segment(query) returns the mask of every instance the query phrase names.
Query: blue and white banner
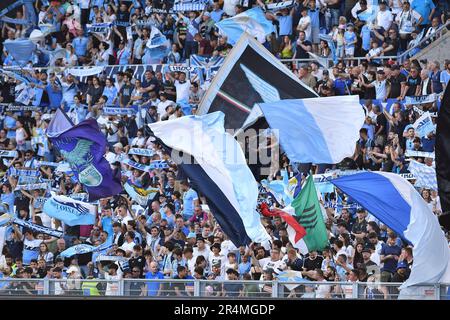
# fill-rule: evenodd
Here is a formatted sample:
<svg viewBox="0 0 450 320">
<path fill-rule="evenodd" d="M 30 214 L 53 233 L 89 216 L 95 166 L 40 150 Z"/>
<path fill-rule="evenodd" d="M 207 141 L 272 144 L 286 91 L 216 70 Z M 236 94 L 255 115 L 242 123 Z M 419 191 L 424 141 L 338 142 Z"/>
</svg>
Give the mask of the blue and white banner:
<svg viewBox="0 0 450 320">
<path fill-rule="evenodd" d="M 412 105 L 423 104 L 432 103 L 436 101 L 436 95 L 435 93 L 431 93 L 433 94 L 418 96 L 406 96 L 404 102 L 404 103 L 408 105 Z"/>
<path fill-rule="evenodd" d="M 416 180 L 414 186 L 420 188 L 428 188 L 432 190 L 438 190 L 437 184 L 436 171 L 433 167 L 423 164 L 413 160 L 409 163 L 408 170 L 415 176 Z"/>
<path fill-rule="evenodd" d="M 7 172 L 8 175 L 15 176 L 22 176 L 35 177 L 39 177 L 40 175 L 40 171 L 35 169 L 18 169 L 11 167 L 10 167 Z"/>
<path fill-rule="evenodd" d="M 18 105 L 14 105 L 8 104 L 10 105 L 4 105 L 2 106 L 3 112 L 7 111 L 12 112 L 31 111 L 40 111 L 41 109 L 40 107 L 34 106 Z"/>
<path fill-rule="evenodd" d="M 271 128 L 278 130 L 279 141 L 291 161 L 302 163 L 323 163 L 332 164 L 341 162 L 346 157 L 354 155 L 355 144 L 359 137 L 359 131 L 363 124 L 365 117 L 363 109 L 360 105 L 358 96 L 340 96 L 333 97 L 302 99 L 291 99 L 268 103 L 262 103 L 258 104 Z"/>
<path fill-rule="evenodd" d="M 83 244 L 79 244 L 71 247 L 62 252 L 61 255 L 62 257 L 67 258 L 71 257 L 78 254 L 82 254 L 99 252 L 107 250 L 113 247 L 114 245 L 115 244 L 105 243 L 96 247 L 91 245 Z"/>
<path fill-rule="evenodd" d="M 107 261 L 112 262 L 124 262 L 128 261 L 128 258 L 120 256 L 113 256 L 102 254 L 101 254 L 96 257 L 95 262 Z"/>
<path fill-rule="evenodd" d="M 67 72 L 75 77 L 80 78 L 86 78 L 90 76 L 97 75 L 103 72 L 104 68 L 103 66 L 96 66 L 92 67 L 76 67 L 68 69 Z"/>
<path fill-rule="evenodd" d="M 130 159 L 126 158 L 121 161 L 122 164 L 128 165 L 132 167 L 141 171 L 147 172 L 151 172 L 152 170 L 159 169 L 164 169 L 169 167 L 166 161 L 154 161 L 152 162 L 148 165 L 144 165 L 136 162 Z"/>
<path fill-rule="evenodd" d="M 198 55 L 190 55 L 190 66 L 196 69 L 199 76 L 200 81 L 202 81 L 204 77 L 206 81 L 210 81 L 212 78 L 214 72 L 218 72 L 221 66 L 223 65 L 225 58 L 220 56 L 210 57 L 206 57 Z"/>
<path fill-rule="evenodd" d="M 249 10 L 247 10 L 233 17 L 222 20 L 217 23 L 216 24 L 222 34 L 228 36 L 228 43 L 234 45 L 239 39 L 241 35 L 245 32 L 256 38 L 260 43 L 264 43 L 266 40 L 266 36 L 275 31 L 274 24 L 266 18 L 264 13 L 260 7 L 256 7 Z"/>
<path fill-rule="evenodd" d="M 70 226 L 81 225 L 94 225 L 96 216 L 96 211 L 95 206 L 91 205 L 91 204 L 72 199 L 66 196 L 60 195 L 55 195 L 46 201 L 43 210 L 46 214 L 54 218 L 62 221 L 66 224 Z"/>
<path fill-rule="evenodd" d="M 93 24 L 87 24 L 86 27 L 88 33 L 108 33 L 112 27 L 112 23 L 95 23 Z"/>
<path fill-rule="evenodd" d="M 170 65 L 169 68 L 170 71 L 173 72 L 192 72 L 196 69 L 194 67 L 184 66 Z"/>
<path fill-rule="evenodd" d="M 434 153 L 420 151 L 406 150 L 405 152 L 405 156 L 408 157 L 419 157 L 430 158 L 434 159 L 435 157 L 435 153 L 433 152 Z"/>
<path fill-rule="evenodd" d="M 16 191 L 21 190 L 26 190 L 26 191 L 43 189 L 47 189 L 50 187 L 49 184 L 50 183 L 37 183 L 33 184 L 29 184 L 21 185 L 17 185 L 14 190 Z"/>
<path fill-rule="evenodd" d="M 36 164 L 38 166 L 42 166 L 57 167 L 61 164 L 56 162 L 41 161 L 37 161 Z"/>
<path fill-rule="evenodd" d="M 10 158 L 14 158 L 18 156 L 18 155 L 17 151 L 9 150 L 0 150 L 0 157 Z"/>
<path fill-rule="evenodd" d="M 278 11 L 282 9 L 289 8 L 293 7 L 295 4 L 295 0 L 289 0 L 291 1 L 286 1 L 271 3 L 267 4 L 266 6 L 269 11 L 273 11 L 274 12 Z"/>
<path fill-rule="evenodd" d="M 135 115 L 136 113 L 136 111 L 132 108 L 111 107 L 110 107 L 104 107 L 103 109 L 103 113 L 106 115 Z"/>
<path fill-rule="evenodd" d="M 84 202 L 87 202 L 89 197 L 87 193 L 73 193 L 67 196 L 70 197 L 72 199 Z"/>
<path fill-rule="evenodd" d="M 361 205 L 384 224 L 413 245 L 413 251 L 414 261 L 409 278 L 400 287 L 400 298 L 411 298 L 421 290 L 410 286 L 426 283 L 445 283 L 450 281 L 450 275 L 447 271 L 450 265 L 450 252 L 447 241 L 436 216 L 421 196 L 408 181 L 393 173 L 379 172 L 365 172 L 358 174 L 331 180 L 334 185 Z"/>
<path fill-rule="evenodd" d="M 136 148 L 131 148 L 128 153 L 130 155 L 135 155 L 142 156 L 151 157 L 154 155 L 154 151 L 150 149 Z"/>
<path fill-rule="evenodd" d="M 43 233 L 54 237 L 61 238 L 63 235 L 63 231 L 53 229 L 43 226 L 35 224 L 31 222 L 16 218 L 12 221 L 12 222 L 17 225 L 31 229 L 33 232 L 38 233 Z"/>
<path fill-rule="evenodd" d="M 367 6 L 369 7 L 364 11 L 358 14 L 357 16 L 360 21 L 363 21 L 369 23 L 374 23 L 375 19 L 376 20 L 379 9 L 379 8 L 378 4 L 372 4 L 371 6 Z"/>
<path fill-rule="evenodd" d="M 427 136 L 427 135 L 435 130 L 435 126 L 433 123 L 429 112 L 425 112 L 423 115 L 414 122 L 413 126 L 417 135 L 421 138 Z"/>
</svg>

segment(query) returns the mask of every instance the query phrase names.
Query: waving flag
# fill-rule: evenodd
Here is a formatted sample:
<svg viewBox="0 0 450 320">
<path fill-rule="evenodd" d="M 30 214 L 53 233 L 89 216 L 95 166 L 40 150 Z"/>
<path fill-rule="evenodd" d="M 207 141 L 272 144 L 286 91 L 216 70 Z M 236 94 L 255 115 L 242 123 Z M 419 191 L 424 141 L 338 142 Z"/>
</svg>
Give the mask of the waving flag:
<svg viewBox="0 0 450 320">
<path fill-rule="evenodd" d="M 358 96 L 340 96 L 336 97 L 316 98 L 292 100 L 283 100 L 276 102 L 259 104 L 271 128 L 278 130 L 280 143 L 291 161 L 303 163 L 339 163 L 346 157 L 353 156 L 355 149 L 355 144 L 359 137 L 359 131 L 365 120 L 364 112 L 360 104 Z"/>
<path fill-rule="evenodd" d="M 383 172 L 365 172 L 330 180 L 333 184 L 360 204 L 385 225 L 413 244 L 414 261 L 409 279 L 400 287 L 402 296 L 411 295 L 415 293 L 420 294 L 414 288 L 408 289 L 414 285 L 424 283 L 450 282 L 450 249 L 436 217 L 420 195 L 408 181 L 396 174 Z"/>
<path fill-rule="evenodd" d="M 122 189 L 119 170 L 113 172 L 108 162 L 104 157 L 106 146 L 106 139 L 104 135 L 101 131 L 96 120 L 92 118 L 85 120 L 74 127 L 59 108 L 56 114 L 49 125 L 47 134 L 54 146 L 58 149 L 74 171 L 76 179 L 85 187 L 89 194 L 89 200 L 93 201 L 120 193 Z"/>
<path fill-rule="evenodd" d="M 169 53 L 170 49 L 170 42 L 161 32 L 158 28 L 152 26 L 149 41 L 147 41 L 146 48 L 147 48 L 143 58 L 146 64 L 160 63 L 163 58 Z"/>
<path fill-rule="evenodd" d="M 219 21 L 216 25 L 222 33 L 228 37 L 228 42 L 233 45 L 237 42 L 242 34 L 246 32 L 255 37 L 256 37 L 259 42 L 264 43 L 267 35 L 275 31 L 273 24 L 266 18 L 264 13 L 260 7 L 256 7 L 243 12 L 233 17 Z"/>
<path fill-rule="evenodd" d="M 27 64 L 33 57 L 33 53 L 36 48 L 36 46 L 31 40 L 27 39 L 23 39 L 11 40 L 8 39 L 4 41 L 4 45 L 7 51 L 14 59 L 18 64 L 23 66 Z"/>
<path fill-rule="evenodd" d="M 300 239 L 296 238 L 297 234 L 288 230 L 289 238 L 294 247 L 299 248 L 300 252 L 304 254 L 313 251 L 318 251 L 323 249 L 328 246 L 328 236 L 317 194 L 312 175 L 309 176 L 303 188 L 298 195 L 289 206 L 283 209 L 285 211 L 292 215 L 295 219 L 306 231 L 306 235 Z"/>
<path fill-rule="evenodd" d="M 256 211 L 258 192 L 258 186 L 247 164 L 242 150 L 238 142 L 229 134 L 224 131 L 224 115 L 221 111 L 201 116 L 187 116 L 168 121 L 154 123 L 149 125 L 155 137 L 159 138 L 166 149 L 172 149 L 172 160 L 178 163 L 185 174 L 189 177 L 200 193 L 204 194 L 212 212 L 224 232 L 236 246 L 246 245 L 253 241 L 260 243 L 270 239 L 260 220 L 260 216 Z M 193 163 L 191 156 L 195 159 Z"/>
<path fill-rule="evenodd" d="M 82 254 L 100 252 L 110 249 L 115 244 L 112 244 L 110 240 L 98 246 L 97 247 L 85 244 L 80 244 L 70 247 L 62 252 L 61 253 L 60 255 L 65 258 L 67 258 L 78 254 Z"/>
<path fill-rule="evenodd" d="M 61 195 L 55 195 L 46 201 L 43 207 L 43 211 L 48 215 L 62 221 L 66 224 L 70 226 L 81 225 L 92 225 L 95 223 L 96 213 L 96 207 L 90 204 L 80 201 Z"/>
</svg>

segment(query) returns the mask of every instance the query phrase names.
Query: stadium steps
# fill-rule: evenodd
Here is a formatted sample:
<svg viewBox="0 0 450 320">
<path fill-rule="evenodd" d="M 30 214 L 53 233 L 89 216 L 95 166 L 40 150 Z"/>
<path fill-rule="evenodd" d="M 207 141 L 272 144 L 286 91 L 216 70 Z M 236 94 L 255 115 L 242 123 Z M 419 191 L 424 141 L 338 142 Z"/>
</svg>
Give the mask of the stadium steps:
<svg viewBox="0 0 450 320">
<path fill-rule="evenodd" d="M 442 67 L 445 60 L 450 58 L 449 51 L 450 53 L 450 31 L 447 31 L 439 38 L 427 46 L 411 58 L 419 61 L 425 59 L 429 61 L 438 61 Z"/>
</svg>

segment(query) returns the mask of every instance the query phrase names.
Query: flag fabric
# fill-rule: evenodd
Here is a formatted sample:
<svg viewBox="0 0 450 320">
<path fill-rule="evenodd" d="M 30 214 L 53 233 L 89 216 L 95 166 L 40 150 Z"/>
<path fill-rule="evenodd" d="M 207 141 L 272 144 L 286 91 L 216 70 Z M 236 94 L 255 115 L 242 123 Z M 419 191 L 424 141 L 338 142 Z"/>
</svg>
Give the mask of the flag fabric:
<svg viewBox="0 0 450 320">
<path fill-rule="evenodd" d="M 288 270 L 280 273 L 275 277 L 282 283 L 287 281 L 287 283 L 283 285 L 289 290 L 291 291 L 300 286 L 299 282 L 302 283 L 310 283 L 311 281 L 306 279 L 302 277 L 302 275 L 301 271 Z M 292 284 L 288 283 L 292 281 Z"/>
<path fill-rule="evenodd" d="M 95 206 L 81 201 L 75 200 L 69 197 L 61 195 L 54 195 L 46 201 L 43 207 L 43 211 L 49 216 L 62 221 L 66 224 L 70 226 L 81 225 L 91 225 L 95 224 L 96 212 Z"/>
<path fill-rule="evenodd" d="M 152 26 L 151 31 L 149 38 L 149 41 L 147 41 L 145 53 L 142 59 L 145 64 L 156 64 L 161 62 L 165 56 L 169 53 L 170 49 L 170 42 L 161 32 L 158 28 Z"/>
<path fill-rule="evenodd" d="M 288 190 L 289 192 L 292 196 L 292 198 L 296 198 L 297 196 L 300 192 L 302 188 L 301 181 L 302 183 L 302 173 L 300 172 L 288 181 Z"/>
<path fill-rule="evenodd" d="M 313 251 L 320 251 L 328 246 L 328 236 L 319 201 L 318 202 L 317 194 L 312 175 L 309 175 L 302 189 L 297 197 L 292 201 L 291 205 L 282 209 L 292 215 L 295 219 L 306 231 L 306 235 L 298 241 L 298 235 L 287 229 L 289 238 L 293 245 L 303 254 Z"/>
<path fill-rule="evenodd" d="M 258 186 L 247 164 L 242 150 L 238 142 L 229 134 L 224 131 L 224 115 L 221 111 L 201 116 L 187 116 L 172 120 L 154 123 L 149 125 L 155 137 L 159 139 L 168 152 L 171 149 L 172 158 L 189 178 L 198 191 L 204 195 L 213 214 L 224 232 L 236 246 L 246 245 L 253 241 L 259 243 L 270 240 L 270 237 L 262 225 L 256 209 L 258 194 Z"/>
<path fill-rule="evenodd" d="M 233 17 L 222 20 L 216 24 L 222 34 L 226 35 L 230 44 L 234 45 L 239 39 L 241 35 L 245 32 L 249 33 L 252 36 L 257 38 L 260 43 L 264 43 L 266 40 L 266 35 L 275 32 L 274 25 L 266 18 L 264 13 L 260 7 L 256 7 L 245 11 Z"/>
<path fill-rule="evenodd" d="M 407 180 L 393 173 L 381 172 L 365 172 L 330 180 L 333 184 L 361 205 L 384 224 L 413 245 L 413 251 L 414 261 L 409 279 L 400 287 L 402 296 L 414 294 L 414 289 L 408 290 L 401 290 L 417 284 L 427 283 L 450 282 L 450 250 L 446 239 L 439 225 L 438 220 L 421 196 Z"/>
<path fill-rule="evenodd" d="M 8 52 L 19 65 L 23 66 L 27 64 L 32 59 L 34 50 L 36 49 L 36 45 L 32 41 L 28 39 L 24 39 L 10 40 L 9 39 L 4 41 L 4 46 Z"/>
<path fill-rule="evenodd" d="M 267 179 L 263 179 L 262 181 L 261 179 L 261 185 L 275 197 L 277 202 L 284 205 L 284 206 L 289 205 L 292 201 L 293 198 L 288 189 L 288 185 L 285 181 L 281 180 L 276 180 L 268 181 Z"/>
<path fill-rule="evenodd" d="M 124 189 L 132 199 L 142 206 L 146 206 L 148 202 L 154 198 L 159 191 L 159 189 L 157 188 L 151 188 L 145 189 L 139 188 L 128 181 L 124 185 Z"/>
<path fill-rule="evenodd" d="M 360 104 L 358 96 L 340 96 L 334 97 L 288 100 L 283 100 L 276 102 L 259 104 L 271 128 L 278 130 L 280 143 L 291 161 L 303 163 L 337 163 L 354 154 L 356 142 L 359 138 L 359 131 L 365 120 L 364 112 Z"/>
<path fill-rule="evenodd" d="M 427 188 L 433 190 L 438 190 L 437 185 L 436 171 L 434 168 L 416 161 L 412 160 L 408 166 L 408 170 L 413 174 L 416 179 L 414 186 L 421 188 Z"/>
<path fill-rule="evenodd" d="M 50 139 L 52 143 L 61 153 L 61 154 L 70 165 L 75 174 L 75 178 L 84 186 L 89 194 L 89 200 L 94 201 L 109 196 L 116 195 L 122 191 L 122 187 L 120 179 L 120 172 L 117 168 L 114 173 L 104 155 L 106 148 L 106 139 L 104 135 L 101 131 L 96 120 L 92 118 L 83 121 L 73 127 L 62 110 L 58 109 L 56 114 L 50 123 L 47 131 L 47 135 Z"/>
<path fill-rule="evenodd" d="M 197 114 L 201 115 L 218 111 L 225 113 L 225 129 L 239 129 L 254 124 L 254 127 L 264 129 L 268 128 L 268 124 L 262 116 L 262 112 L 252 112 L 258 102 L 274 102 L 268 100 L 277 97 L 284 99 L 310 98 L 319 96 L 312 89 L 305 85 L 281 62 L 275 57 L 262 45 L 247 33 L 244 33 L 225 59 L 224 63 L 212 81 L 209 88 L 200 102 Z"/>
<path fill-rule="evenodd" d="M 80 244 L 70 247 L 62 252 L 60 253 L 61 257 L 66 258 L 68 258 L 78 254 L 82 254 L 99 252 L 107 250 L 113 247 L 114 243 L 113 245 L 110 240 L 96 247 L 91 245 L 84 244 Z"/>
<path fill-rule="evenodd" d="M 303 252 L 306 252 L 305 245 L 304 241 L 301 241 L 304 236 L 306 235 L 306 231 L 304 227 L 300 225 L 294 216 L 287 212 L 283 210 L 275 208 L 270 211 L 266 203 L 262 203 L 260 207 L 262 214 L 267 217 L 271 217 L 278 216 L 282 218 L 287 224 L 287 230 L 289 237 L 290 242 L 296 247 L 305 249 Z"/>
<path fill-rule="evenodd" d="M 450 230 L 450 165 L 449 167 L 450 159 L 450 86 L 447 87 L 443 97 L 437 120 L 435 154 L 436 171 L 438 188 L 438 192 L 443 213 L 439 219 L 441 224 L 446 230 Z"/>
</svg>

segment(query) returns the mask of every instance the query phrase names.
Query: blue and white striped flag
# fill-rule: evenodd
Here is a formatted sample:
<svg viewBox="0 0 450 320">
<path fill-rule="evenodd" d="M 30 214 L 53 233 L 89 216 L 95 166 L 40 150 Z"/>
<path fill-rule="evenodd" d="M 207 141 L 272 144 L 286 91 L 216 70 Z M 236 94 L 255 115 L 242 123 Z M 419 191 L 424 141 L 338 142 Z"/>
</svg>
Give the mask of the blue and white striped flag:
<svg viewBox="0 0 450 320">
<path fill-rule="evenodd" d="M 266 18 L 264 13 L 260 7 L 256 7 L 239 14 L 235 16 L 221 21 L 216 24 L 222 34 L 228 36 L 228 43 L 234 45 L 245 31 L 257 39 L 260 43 L 264 43 L 267 35 L 275 31 L 274 24 Z"/>
<path fill-rule="evenodd" d="M 96 211 L 95 207 L 93 205 L 72 199 L 68 197 L 60 195 L 52 197 L 46 201 L 44 205 L 43 210 L 46 214 L 52 217 L 62 221 L 66 224 L 70 226 L 81 225 L 92 225 L 95 223 Z"/>
</svg>

